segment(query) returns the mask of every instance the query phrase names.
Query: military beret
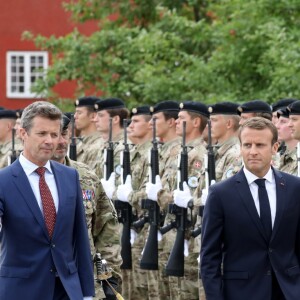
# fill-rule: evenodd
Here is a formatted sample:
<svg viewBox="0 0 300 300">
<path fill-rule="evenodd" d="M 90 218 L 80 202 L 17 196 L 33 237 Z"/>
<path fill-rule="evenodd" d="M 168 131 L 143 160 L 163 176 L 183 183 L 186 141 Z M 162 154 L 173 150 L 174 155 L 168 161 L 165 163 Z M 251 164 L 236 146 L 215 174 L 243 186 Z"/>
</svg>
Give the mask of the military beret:
<svg viewBox="0 0 300 300">
<path fill-rule="evenodd" d="M 96 111 L 106 110 L 111 109 L 116 109 L 125 108 L 125 105 L 123 100 L 116 98 L 106 98 L 108 99 L 99 100 L 95 103 L 94 107 Z"/>
<path fill-rule="evenodd" d="M 239 115 L 242 113 L 259 113 L 257 112 L 266 113 L 272 113 L 272 111 L 271 106 L 267 103 L 261 100 L 253 100 L 243 104 L 238 107 L 237 111 Z"/>
<path fill-rule="evenodd" d="M 18 109 L 14 112 L 16 112 L 17 118 L 21 118 L 22 117 L 23 109 Z"/>
<path fill-rule="evenodd" d="M 150 108 L 150 106 L 146 105 L 144 106 L 143 106 L 132 108 L 131 113 L 131 117 L 135 115 L 151 115 Z"/>
<path fill-rule="evenodd" d="M 227 115 L 237 115 L 237 109 L 239 105 L 239 104 L 231 102 L 225 101 L 224 102 L 220 102 L 213 105 L 211 105 L 208 107 L 208 111 L 210 115 L 218 114 Z"/>
<path fill-rule="evenodd" d="M 287 107 L 280 109 L 276 111 L 277 115 L 278 118 L 282 117 L 289 118 L 289 109 L 288 111 Z"/>
<path fill-rule="evenodd" d="M 272 112 L 276 112 L 276 111 L 284 109 L 289 105 L 294 102 L 298 100 L 297 99 L 289 98 L 284 98 L 286 99 L 281 99 L 277 101 L 277 102 L 272 105 Z"/>
<path fill-rule="evenodd" d="M 63 113 L 62 124 L 62 131 L 63 131 L 67 130 L 70 122 L 70 118 L 69 118 L 64 114 Z"/>
<path fill-rule="evenodd" d="M 0 119 L 5 118 L 12 119 L 16 119 L 18 118 L 15 110 L 11 110 L 3 109 L 1 110 L 0 111 Z"/>
<path fill-rule="evenodd" d="M 290 104 L 287 108 L 289 115 L 300 115 L 300 100 L 299 100 L 297 101 L 296 101 Z"/>
<path fill-rule="evenodd" d="M 74 113 L 69 112 L 64 112 L 64 115 L 68 118 L 69 118 L 70 121 L 72 117 L 72 115 Z"/>
<path fill-rule="evenodd" d="M 208 110 L 207 111 L 207 107 L 205 104 L 198 102 L 190 101 L 186 101 L 179 104 L 179 107 L 181 111 L 187 111 L 192 112 L 203 115 L 203 116 L 208 117 L 209 117 Z"/>
<path fill-rule="evenodd" d="M 175 101 L 171 100 L 165 100 L 167 101 L 163 101 L 157 104 L 154 107 L 150 107 L 150 110 L 152 114 L 159 113 L 157 112 L 172 111 L 179 112 L 179 103 Z"/>
<path fill-rule="evenodd" d="M 92 96 L 88 96 L 86 97 L 82 97 L 78 99 L 75 101 L 75 105 L 76 107 L 80 107 L 89 106 L 94 107 L 95 103 L 100 100 L 98 97 Z"/>
</svg>

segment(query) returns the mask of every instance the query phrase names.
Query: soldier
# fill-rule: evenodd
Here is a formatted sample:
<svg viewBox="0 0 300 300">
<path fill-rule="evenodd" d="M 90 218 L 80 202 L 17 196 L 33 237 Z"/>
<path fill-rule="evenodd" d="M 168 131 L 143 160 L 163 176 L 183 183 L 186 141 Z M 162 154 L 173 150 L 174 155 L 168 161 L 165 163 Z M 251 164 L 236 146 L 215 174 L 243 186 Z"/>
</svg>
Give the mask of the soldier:
<svg viewBox="0 0 300 300">
<path fill-rule="evenodd" d="M 285 99 L 280 99 L 272 105 L 272 122 L 275 126 L 279 118 L 277 112 L 280 110 L 285 110 L 287 106 L 296 101 L 297 101 L 296 99 L 288 98 L 283 98 Z"/>
<path fill-rule="evenodd" d="M 253 100 L 248 102 L 241 104 L 243 105 L 238 106 L 238 114 L 241 116 L 239 124 L 242 125 L 245 121 L 247 119 L 254 117 L 261 117 L 265 118 L 269 120 L 272 120 L 272 111 L 271 106 L 267 103 L 261 100 Z"/>
<path fill-rule="evenodd" d="M 117 180 L 120 175 L 121 170 L 120 159 L 120 152 L 124 149 L 123 130 L 123 120 L 129 118 L 129 112 L 125 106 L 123 100 L 116 98 L 109 98 L 107 99 L 97 101 L 94 107 L 97 113 L 95 119 L 95 123 L 97 130 L 104 138 L 104 148 L 108 147 L 109 129 L 109 123 L 110 117 L 112 120 L 112 141 L 115 146 L 114 153 L 115 171 L 111 178 L 116 177 Z M 99 178 L 103 178 L 103 166 L 106 158 L 103 155 L 103 150 L 98 152 L 96 172 Z M 114 180 L 109 181 L 104 178 L 103 183 L 104 188 L 107 193 L 108 191 L 109 198 L 112 198 L 113 193 L 115 190 L 115 184 Z"/>
<path fill-rule="evenodd" d="M 277 115 L 278 120 L 276 123 L 276 127 L 278 131 L 278 140 L 280 143 L 284 142 L 286 149 L 280 157 L 279 170 L 297 176 L 297 145 L 298 141 L 292 137 L 292 133 L 289 127 L 289 112 L 287 108 L 283 108 L 277 111 L 278 117 Z"/>
<path fill-rule="evenodd" d="M 89 166 L 80 162 L 74 161 L 67 156 L 68 146 L 70 139 L 70 133 L 68 129 L 70 120 L 64 115 L 61 137 L 57 148 L 52 159 L 68 166 L 74 168 L 78 171 L 80 183 L 82 190 L 85 210 L 89 237 L 93 258 L 96 252 L 100 252 L 103 258 L 107 261 L 109 266 L 113 269 L 112 275 L 114 276 L 107 280 L 118 290 L 117 286 L 120 284 L 120 269 L 121 261 L 117 218 L 115 210 L 110 200 L 106 197 L 99 180 L 95 173 L 90 170 Z M 105 281 L 103 283 L 103 287 L 98 283 L 95 284 L 96 288 L 96 299 L 116 299 Z"/>
<path fill-rule="evenodd" d="M 200 198 L 201 194 L 197 188 L 202 184 L 204 169 L 204 158 L 206 154 L 206 144 L 203 139 L 202 135 L 206 127 L 209 114 L 208 113 L 207 106 L 198 102 L 187 101 L 180 104 L 180 110 L 176 124 L 176 132 L 178 136 L 182 136 L 183 132 L 183 122 L 186 122 L 186 141 L 188 148 L 188 179 L 186 188 L 181 192 L 177 187 L 173 194 L 174 203 L 179 206 L 186 208 L 188 203 L 191 198 L 194 200 L 194 209 L 191 213 L 197 213 L 200 205 Z M 175 283 L 175 287 L 170 290 L 177 291 L 172 294 L 172 299 L 188 300 L 189 299 L 205 299 L 204 293 L 201 280 L 199 286 L 198 282 L 194 279 L 198 277 L 198 271 L 197 258 L 200 248 L 200 240 L 191 238 L 189 233 L 186 236 L 184 268 L 184 277 L 175 278 L 173 277 L 169 277 L 171 286 L 171 282 Z M 195 224 L 196 216 L 192 215 L 190 230 Z M 175 184 L 178 185 L 178 177 Z"/>
<path fill-rule="evenodd" d="M 178 117 L 179 105 L 176 101 L 168 100 L 169 101 L 164 101 L 157 104 L 152 108 L 152 118 L 156 118 L 156 135 L 163 143 L 159 150 L 159 175 L 155 184 L 149 182 L 145 182 L 146 190 L 146 197 L 151 200 L 156 201 L 162 210 L 166 210 L 168 203 L 172 203 L 172 196 L 170 193 L 170 187 L 167 180 L 169 178 L 173 178 L 177 173 L 177 161 L 181 148 L 181 141 L 176 134 L 176 120 Z M 159 254 L 159 271 L 148 271 L 148 281 L 152 286 L 159 285 L 159 299 L 170 299 L 170 295 L 169 280 L 165 273 L 165 267 L 169 254 L 163 251 L 164 243 L 159 236 L 159 242 L 158 246 Z M 150 123 L 152 127 L 152 119 Z"/>
<path fill-rule="evenodd" d="M 285 111 L 287 107 L 287 106 L 296 101 L 296 99 L 287 98 L 285 99 L 281 99 L 272 105 L 272 122 L 275 126 L 279 119 L 278 112 L 281 111 Z M 279 153 L 281 157 L 285 152 L 286 150 L 286 146 L 284 141 L 282 140 L 283 141 L 279 141 L 278 153 Z M 282 119 L 282 122 L 284 122 L 284 119 Z M 288 112 L 284 113 L 287 114 L 287 113 Z M 288 116 L 287 117 L 288 119 Z"/>
<path fill-rule="evenodd" d="M 94 170 L 96 166 L 97 157 L 99 153 L 103 147 L 103 139 L 99 132 L 96 129 L 94 120 L 96 116 L 96 113 L 94 107 L 95 103 L 100 99 L 92 96 L 88 96 L 77 99 L 75 103 L 75 112 L 74 117 L 76 130 L 80 132 L 80 137 L 77 144 L 77 161 L 82 162 L 90 166 L 91 169 Z"/>
<path fill-rule="evenodd" d="M 292 132 L 292 137 L 298 141 L 297 148 L 298 168 L 297 176 L 300 176 L 299 158 L 299 154 L 300 130 L 300 100 L 297 100 L 288 106 L 287 108 L 289 115 L 289 123 L 288 125 Z"/>
<path fill-rule="evenodd" d="M 131 185 L 128 179 L 124 184 L 118 185 L 117 192 L 117 199 L 131 204 L 137 212 L 138 216 L 142 214 L 141 207 L 141 201 L 143 198 L 144 193 L 141 191 L 143 183 L 148 174 L 148 157 L 151 146 L 151 130 L 149 124 L 151 117 L 149 106 L 140 106 L 142 107 L 133 108 L 131 112 L 131 122 L 128 128 L 130 133 L 129 138 L 134 138 L 136 145 L 132 150 L 130 155 L 131 161 Z M 158 296 L 153 297 L 155 287 L 148 290 L 147 279 L 147 271 L 140 268 L 140 260 L 142 251 L 146 241 L 146 235 L 149 226 L 145 225 L 137 230 L 131 229 L 132 261 L 132 270 L 123 270 L 123 276 L 125 272 L 128 283 L 123 279 L 123 287 L 129 290 L 128 300 L 151 299 L 157 299 Z"/>
<path fill-rule="evenodd" d="M 14 127 L 17 119 L 17 115 L 16 111 L 12 110 L 9 110 L 4 109 L 0 110 L 0 168 L 3 168 L 7 166 L 11 163 L 12 150 L 16 150 L 19 154 L 22 149 L 22 145 L 20 140 L 14 138 L 14 141 L 12 140 Z M 14 149 L 12 149 L 13 147 L 13 141 L 14 143 Z"/>
<path fill-rule="evenodd" d="M 215 155 L 216 181 L 220 181 L 230 177 L 239 171 L 242 166 L 242 162 L 240 158 L 240 146 L 239 141 L 237 136 L 239 127 L 239 117 L 237 113 L 237 109 L 238 105 L 234 103 L 228 102 L 221 102 L 214 105 L 209 106 L 208 110 L 210 114 L 211 126 L 211 133 L 213 138 L 218 141 L 216 154 Z"/>
</svg>

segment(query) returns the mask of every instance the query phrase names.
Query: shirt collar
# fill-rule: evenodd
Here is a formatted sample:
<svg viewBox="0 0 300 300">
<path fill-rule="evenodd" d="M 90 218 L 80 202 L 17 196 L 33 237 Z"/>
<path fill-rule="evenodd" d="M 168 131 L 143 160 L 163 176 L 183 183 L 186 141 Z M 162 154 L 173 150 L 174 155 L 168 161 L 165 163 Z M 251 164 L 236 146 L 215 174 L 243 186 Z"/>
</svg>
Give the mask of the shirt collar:
<svg viewBox="0 0 300 300">
<path fill-rule="evenodd" d="M 35 171 L 39 166 L 33 163 L 24 156 L 23 153 L 23 151 L 19 157 L 19 161 L 27 176 L 28 176 L 35 172 Z M 44 166 L 47 170 L 49 172 L 52 174 L 53 174 L 51 167 L 50 161 L 48 160 L 46 164 Z"/>
<path fill-rule="evenodd" d="M 243 169 L 248 183 L 249 185 L 253 183 L 256 179 L 259 179 L 259 177 L 255 175 L 248 170 L 247 170 L 245 166 Z M 273 183 L 274 179 L 274 175 L 271 166 L 269 170 L 267 173 L 263 178 L 267 181 L 271 183 Z"/>
</svg>

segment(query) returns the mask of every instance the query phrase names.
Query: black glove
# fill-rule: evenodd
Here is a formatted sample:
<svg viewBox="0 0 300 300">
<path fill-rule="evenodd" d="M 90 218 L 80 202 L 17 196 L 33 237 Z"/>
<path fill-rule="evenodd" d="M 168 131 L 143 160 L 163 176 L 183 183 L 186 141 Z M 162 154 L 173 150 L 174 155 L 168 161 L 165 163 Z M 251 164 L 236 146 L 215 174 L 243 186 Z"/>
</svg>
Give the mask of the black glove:
<svg viewBox="0 0 300 300">
<path fill-rule="evenodd" d="M 111 288 L 105 280 L 103 280 L 102 283 L 103 289 L 107 300 L 115 300 L 117 299 L 114 293 Z M 107 280 L 114 289 L 119 293 L 120 293 L 119 282 L 118 278 L 112 276 L 108 279 Z"/>
</svg>

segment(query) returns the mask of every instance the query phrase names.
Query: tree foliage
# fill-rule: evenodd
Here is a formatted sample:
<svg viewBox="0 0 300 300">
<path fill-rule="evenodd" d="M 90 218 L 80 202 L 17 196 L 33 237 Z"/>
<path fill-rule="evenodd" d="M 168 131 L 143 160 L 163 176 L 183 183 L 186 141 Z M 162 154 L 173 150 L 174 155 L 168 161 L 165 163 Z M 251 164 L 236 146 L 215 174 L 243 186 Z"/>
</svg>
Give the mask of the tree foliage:
<svg viewBox="0 0 300 300">
<path fill-rule="evenodd" d="M 48 96 L 60 98 L 52 92 L 56 84 L 66 80 L 75 80 L 77 84 L 76 96 L 82 95 L 93 86 L 105 96 L 115 96 L 125 99 L 130 106 L 142 103 L 154 103 L 165 99 L 188 100 L 196 100 L 208 103 L 225 100 L 240 102 L 258 98 L 266 100 L 271 103 L 282 97 L 299 97 L 300 91 L 300 61 L 299 42 L 300 2 L 296 0 L 221 0 L 211 1 L 191 0 L 187 1 L 173 0 L 158 1 L 142 0 L 127 1 L 105 0 L 70 0 L 64 4 L 65 8 L 72 13 L 74 19 L 83 22 L 91 19 L 99 20 L 99 30 L 88 37 L 82 35 L 76 30 L 63 37 L 47 37 L 26 32 L 24 38 L 33 39 L 37 47 L 51 52 L 53 59 L 45 80 L 38 83 L 35 90 Z"/>
</svg>

